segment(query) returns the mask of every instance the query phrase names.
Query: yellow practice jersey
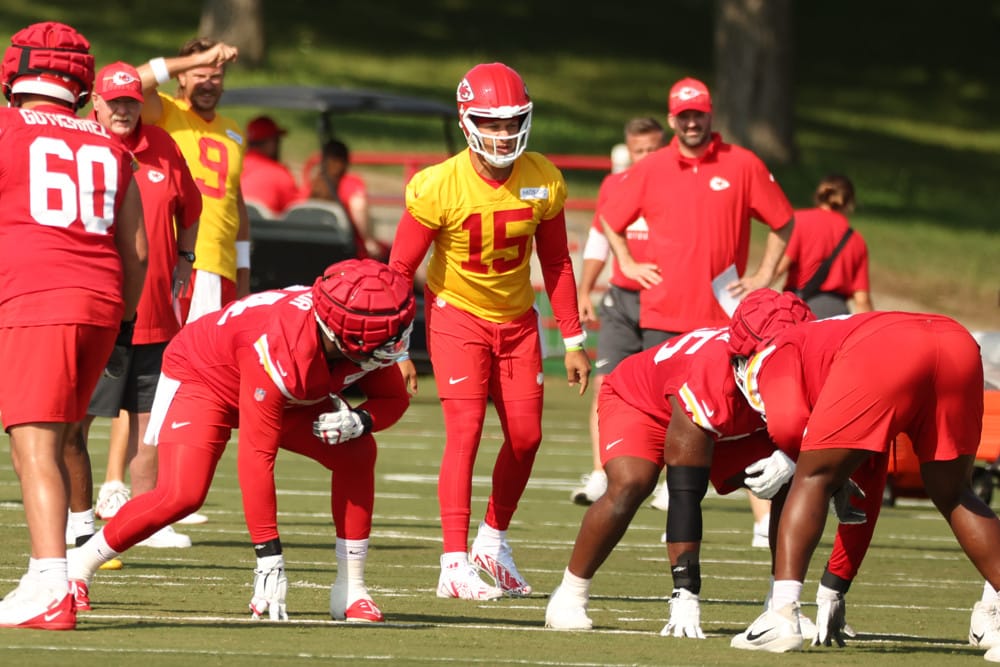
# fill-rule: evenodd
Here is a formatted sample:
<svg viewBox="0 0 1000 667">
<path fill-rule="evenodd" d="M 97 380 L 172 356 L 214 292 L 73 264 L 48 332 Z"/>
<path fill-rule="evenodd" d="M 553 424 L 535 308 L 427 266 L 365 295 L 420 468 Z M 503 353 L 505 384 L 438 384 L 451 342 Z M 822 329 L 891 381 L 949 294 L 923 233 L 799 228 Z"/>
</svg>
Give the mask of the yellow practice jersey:
<svg viewBox="0 0 1000 667">
<path fill-rule="evenodd" d="M 489 321 L 504 322 L 515 319 L 534 305 L 534 294 L 530 277 L 530 259 L 536 227 L 561 213 L 566 197 L 566 185 L 561 173 L 550 161 L 539 153 L 527 152 L 517 159 L 509 179 L 497 186 L 486 181 L 475 172 L 469 152 L 463 152 L 417 173 L 406 187 L 406 207 L 415 220 L 436 232 L 426 280 L 432 292 L 449 303 Z"/>
<path fill-rule="evenodd" d="M 245 147 L 244 135 L 239 125 L 233 120 L 218 114 L 210 121 L 206 121 L 191 110 L 188 103 L 161 92 L 160 97 L 164 111 L 156 123 L 168 132 L 178 145 L 202 195 L 203 204 L 195 250 L 196 257 L 195 268 L 221 275 L 236 282 L 236 254 L 235 243 L 240 224 L 237 201 Z"/>
</svg>

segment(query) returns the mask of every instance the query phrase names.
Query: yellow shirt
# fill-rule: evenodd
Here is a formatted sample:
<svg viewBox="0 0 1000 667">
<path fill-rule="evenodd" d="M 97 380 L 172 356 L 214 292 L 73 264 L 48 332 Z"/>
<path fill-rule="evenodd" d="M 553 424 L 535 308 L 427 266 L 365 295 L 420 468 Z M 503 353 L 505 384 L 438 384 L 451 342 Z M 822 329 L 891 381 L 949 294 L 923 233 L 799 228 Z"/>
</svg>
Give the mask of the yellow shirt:
<svg viewBox="0 0 1000 667">
<path fill-rule="evenodd" d="M 202 195 L 203 204 L 195 248 L 196 260 L 194 267 L 199 270 L 212 272 L 236 282 L 236 254 L 235 243 L 240 224 L 237 202 L 245 145 L 243 133 L 239 125 L 233 120 L 218 114 L 209 123 L 191 110 L 187 102 L 159 92 L 163 110 L 157 124 L 168 132 L 178 145 Z"/>
<path fill-rule="evenodd" d="M 533 306 L 535 297 L 530 278 L 530 257 L 536 228 L 562 211 L 566 196 L 566 185 L 561 173 L 550 161 L 539 153 L 527 152 L 516 160 L 510 177 L 496 188 L 475 172 L 468 150 L 417 173 L 406 187 L 406 207 L 417 221 L 436 232 L 426 279 L 431 291 L 449 303 L 489 321 L 506 322 L 517 318 Z"/>
</svg>

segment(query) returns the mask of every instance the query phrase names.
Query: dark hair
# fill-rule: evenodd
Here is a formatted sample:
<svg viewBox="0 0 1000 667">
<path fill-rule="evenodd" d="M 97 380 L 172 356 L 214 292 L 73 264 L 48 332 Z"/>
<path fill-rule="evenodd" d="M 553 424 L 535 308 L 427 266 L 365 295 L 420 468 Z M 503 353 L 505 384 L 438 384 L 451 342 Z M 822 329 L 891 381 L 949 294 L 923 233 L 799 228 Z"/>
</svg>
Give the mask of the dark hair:
<svg viewBox="0 0 1000 667">
<path fill-rule="evenodd" d="M 659 121 L 652 117 L 635 117 L 626 122 L 624 129 L 626 136 L 642 135 L 654 132 L 658 132 L 662 133 L 664 129 Z"/>
<path fill-rule="evenodd" d="M 324 143 L 321 150 L 323 159 L 341 159 L 345 164 L 349 163 L 349 150 L 345 143 L 335 139 L 331 139 Z"/>
<path fill-rule="evenodd" d="M 196 53 L 201 53 L 209 50 L 219 43 L 218 41 L 207 37 L 196 37 L 186 42 L 179 50 L 178 56 L 187 56 Z"/>
<path fill-rule="evenodd" d="M 817 205 L 827 207 L 835 211 L 844 213 L 851 212 L 855 206 L 855 194 L 854 187 L 850 179 L 841 174 L 834 173 L 826 176 L 820 182 L 814 194 L 814 201 Z"/>
</svg>

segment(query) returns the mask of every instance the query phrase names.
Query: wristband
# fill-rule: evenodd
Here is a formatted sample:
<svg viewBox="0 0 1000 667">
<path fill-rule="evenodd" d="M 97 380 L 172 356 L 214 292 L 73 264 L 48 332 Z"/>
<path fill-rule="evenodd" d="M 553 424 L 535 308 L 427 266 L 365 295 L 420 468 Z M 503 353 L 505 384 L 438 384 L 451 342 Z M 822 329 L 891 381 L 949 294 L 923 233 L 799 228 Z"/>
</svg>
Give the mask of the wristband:
<svg viewBox="0 0 1000 667">
<path fill-rule="evenodd" d="M 164 57 L 158 57 L 150 60 L 148 64 L 156 80 L 157 84 L 161 85 L 172 79 Z"/>
<path fill-rule="evenodd" d="M 582 345 L 577 345 L 573 346 L 569 346 L 565 348 L 565 351 L 568 352 L 582 351 L 584 349 Z"/>
<path fill-rule="evenodd" d="M 236 265 L 237 269 L 250 269 L 250 241 L 235 241 L 236 253 Z"/>
<path fill-rule="evenodd" d="M 398 363 L 411 360 L 408 351 L 400 356 L 396 359 L 396 363 Z"/>
<path fill-rule="evenodd" d="M 564 345 L 567 351 L 579 350 L 583 348 L 584 343 L 586 339 L 586 333 L 582 333 L 577 335 L 563 338 Z"/>
</svg>

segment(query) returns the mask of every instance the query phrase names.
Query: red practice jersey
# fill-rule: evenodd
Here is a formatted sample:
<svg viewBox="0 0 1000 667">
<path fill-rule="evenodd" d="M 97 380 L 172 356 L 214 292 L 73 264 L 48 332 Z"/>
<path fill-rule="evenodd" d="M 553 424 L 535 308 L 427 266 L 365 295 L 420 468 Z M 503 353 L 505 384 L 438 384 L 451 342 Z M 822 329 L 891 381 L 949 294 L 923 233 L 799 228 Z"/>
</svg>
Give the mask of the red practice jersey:
<svg viewBox="0 0 1000 667">
<path fill-rule="evenodd" d="M 751 218 L 756 218 L 777 231 L 793 218 L 793 209 L 765 165 L 750 151 L 724 142 L 715 134 L 711 146 L 700 159 L 689 159 L 680 154 L 676 137 L 665 147 L 651 154 L 625 172 L 600 213 L 612 228 L 620 233 L 639 217 L 645 218 L 649 229 L 648 259 L 657 263 L 663 280 L 660 284 L 641 292 L 640 327 L 668 331 L 686 331 L 709 326 L 727 326 L 729 319 L 712 292 L 712 280 L 734 263 L 740 276 L 745 275 L 749 249 Z"/>
<path fill-rule="evenodd" d="M 0 108 L 0 302 L 4 327 L 70 323 L 117 327 L 122 315 L 122 264 L 114 240 L 115 213 L 119 209 L 132 176 L 132 161 L 121 144 L 95 120 L 76 117 L 69 109 L 58 105 L 46 105 L 32 109 Z M 17 299 L 30 294 L 28 301 Z"/>
<path fill-rule="evenodd" d="M 399 370 L 393 366 L 368 372 L 346 359 L 329 364 L 323 351 L 309 287 L 290 287 L 251 295 L 230 304 L 221 311 L 186 325 L 167 347 L 163 361 L 163 374 L 184 383 L 197 383 L 206 387 L 231 410 L 226 426 L 240 427 L 241 450 L 248 439 L 254 452 L 276 449 L 284 410 L 316 405 L 355 383 L 369 399 L 361 405 L 372 415 L 373 430 L 381 430 L 397 422 L 408 405 L 408 397 Z"/>
<path fill-rule="evenodd" d="M 601 211 L 616 183 L 622 180 L 624 173 L 608 174 L 603 181 L 598 193 L 596 208 L 588 242 L 588 249 L 585 253 L 584 259 L 599 259 L 606 261 L 610 252 L 601 220 Z M 640 217 L 629 224 L 624 231 L 629 251 L 633 258 L 639 262 L 647 262 L 648 226 L 644 218 Z M 638 282 L 627 277 L 623 274 L 617 260 L 612 255 L 612 265 L 609 283 L 623 289 L 639 292 L 643 288 Z M 597 234 L 601 244 L 595 250 L 600 250 L 601 257 L 591 257 L 587 254 L 591 245 L 591 241 Z"/>
</svg>

